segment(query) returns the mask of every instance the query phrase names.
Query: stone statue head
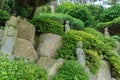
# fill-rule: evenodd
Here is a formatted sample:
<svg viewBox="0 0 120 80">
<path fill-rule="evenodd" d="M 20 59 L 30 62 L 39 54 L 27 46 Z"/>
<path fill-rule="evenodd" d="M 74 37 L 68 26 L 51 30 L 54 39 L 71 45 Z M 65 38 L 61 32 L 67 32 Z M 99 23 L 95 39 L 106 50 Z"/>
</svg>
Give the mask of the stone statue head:
<svg viewBox="0 0 120 80">
<path fill-rule="evenodd" d="M 82 48 L 83 46 L 82 42 L 80 41 L 78 41 L 76 45 L 77 48 Z"/>
<path fill-rule="evenodd" d="M 15 28 L 17 24 L 17 18 L 15 16 L 11 16 L 11 18 L 7 21 L 5 25 L 7 26 L 5 27 L 14 27 Z"/>
<path fill-rule="evenodd" d="M 51 4 L 51 8 L 55 8 L 57 5 L 56 6 L 56 1 L 52 1 Z"/>
<path fill-rule="evenodd" d="M 105 28 L 105 31 L 108 31 L 108 28 Z"/>
<path fill-rule="evenodd" d="M 66 19 L 65 24 L 69 24 L 69 20 L 67 20 Z"/>
</svg>

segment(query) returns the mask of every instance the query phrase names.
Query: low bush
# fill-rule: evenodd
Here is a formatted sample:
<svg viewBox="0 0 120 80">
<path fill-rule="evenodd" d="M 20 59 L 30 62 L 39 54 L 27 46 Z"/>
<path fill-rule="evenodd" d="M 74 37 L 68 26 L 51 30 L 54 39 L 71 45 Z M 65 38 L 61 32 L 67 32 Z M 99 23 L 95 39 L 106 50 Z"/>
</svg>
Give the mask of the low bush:
<svg viewBox="0 0 120 80">
<path fill-rule="evenodd" d="M 95 51 L 89 50 L 85 50 L 86 60 L 87 62 L 86 63 L 89 69 L 92 74 L 96 74 L 97 72 L 98 71 L 99 71 L 101 64 L 100 57 L 99 57 L 97 52 Z"/>
<path fill-rule="evenodd" d="M 56 12 L 60 13 L 64 13 L 70 15 L 75 18 L 82 20 L 85 24 L 85 27 L 92 26 L 96 24 L 95 18 L 91 13 L 91 12 L 88 8 L 83 5 L 79 5 L 67 3 L 65 3 L 63 4 L 58 6 L 56 10 Z"/>
<path fill-rule="evenodd" d="M 28 61 L 26 61 L 23 59 L 17 59 L 12 61 L 7 59 L 8 58 L 4 58 L 0 56 L 0 79 L 3 80 L 47 80 L 47 73 L 44 69 L 39 66 L 37 66 L 33 63 Z"/>
<path fill-rule="evenodd" d="M 81 20 L 77 19 L 74 18 L 70 16 L 65 14 L 56 13 L 54 14 L 46 13 L 42 14 L 41 13 L 34 15 L 34 19 L 38 18 L 37 19 L 39 18 L 40 20 L 41 18 L 44 19 L 50 19 L 56 21 L 57 21 L 62 24 L 64 25 L 66 20 L 69 20 L 70 22 L 70 26 L 73 26 L 70 28 L 77 29 L 84 29 L 84 24 Z"/>
<path fill-rule="evenodd" d="M 82 67 L 84 66 L 81 66 L 78 62 L 70 60 L 71 61 L 65 61 L 63 65 L 61 66 L 60 67 L 58 70 L 57 74 L 54 76 L 52 80 L 90 80 L 90 79 L 85 71 L 86 70 Z"/>
<path fill-rule="evenodd" d="M 52 33 L 60 35 L 63 35 L 64 33 L 64 29 L 63 25 L 56 21 L 55 21 L 48 19 L 36 18 L 38 19 L 33 19 L 32 22 L 35 26 L 38 33 Z"/>
<path fill-rule="evenodd" d="M 116 53 L 111 50 L 107 50 L 107 51 L 104 56 L 105 56 L 105 60 L 106 58 L 110 63 L 110 65 L 111 63 L 114 69 L 117 74 L 116 76 L 120 78 L 120 56 Z"/>
<path fill-rule="evenodd" d="M 120 5 L 115 5 L 110 8 L 106 9 L 101 13 L 99 17 L 100 19 L 100 21 L 105 22 L 113 20 L 115 18 L 119 17 L 120 15 Z"/>
<path fill-rule="evenodd" d="M 0 10 L 0 26 L 4 26 L 6 21 L 9 19 L 10 15 L 9 13 L 1 9 Z"/>
</svg>

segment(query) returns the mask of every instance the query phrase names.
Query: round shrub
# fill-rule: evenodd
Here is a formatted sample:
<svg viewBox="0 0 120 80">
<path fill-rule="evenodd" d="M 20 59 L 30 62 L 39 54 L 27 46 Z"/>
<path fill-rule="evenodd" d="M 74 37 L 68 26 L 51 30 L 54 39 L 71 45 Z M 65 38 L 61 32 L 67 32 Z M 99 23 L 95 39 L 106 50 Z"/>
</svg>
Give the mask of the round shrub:
<svg viewBox="0 0 120 80">
<path fill-rule="evenodd" d="M 39 66 L 37 66 L 33 63 L 28 61 L 26 61 L 23 59 L 17 59 L 12 61 L 7 59 L 7 58 L 0 57 L 0 79 L 3 80 L 47 80 L 47 73 L 44 69 Z"/>
<path fill-rule="evenodd" d="M 3 26 L 4 26 L 6 21 L 9 19 L 10 15 L 8 12 L 1 9 L 0 10 L 0 25 Z"/>
<path fill-rule="evenodd" d="M 70 60 L 71 61 L 65 61 L 63 65 L 61 66 L 60 67 L 58 70 L 57 74 L 54 76 L 52 80 L 90 80 L 90 79 L 85 71 L 86 70 L 82 67 L 84 66 L 81 66 L 78 62 Z"/>
<path fill-rule="evenodd" d="M 77 19 L 74 18 L 70 16 L 65 14 L 56 13 L 54 14 L 46 13 L 42 14 L 40 13 L 35 15 L 34 14 L 34 19 L 38 18 L 41 19 L 50 19 L 56 21 L 57 21 L 62 24 L 64 25 L 66 20 L 69 20 L 70 22 L 70 26 L 73 26 L 70 28 L 75 29 L 79 29 L 77 30 L 82 29 L 84 29 L 84 24 L 81 20 Z"/>
<path fill-rule="evenodd" d="M 120 5 L 115 5 L 110 8 L 106 9 L 101 13 L 99 17 L 100 19 L 100 21 L 105 22 L 113 20 L 115 18 L 119 17 L 120 15 Z"/>
<path fill-rule="evenodd" d="M 86 59 L 86 63 L 89 69 L 92 74 L 96 74 L 97 72 L 100 68 L 101 64 L 100 57 L 99 57 L 97 52 L 95 51 L 89 50 L 85 50 Z"/>
<path fill-rule="evenodd" d="M 55 21 L 48 19 L 36 18 L 38 19 L 33 19 L 32 22 L 35 26 L 38 33 L 51 33 L 61 35 L 65 34 L 64 33 L 64 29 L 63 25 L 59 23 L 56 21 Z"/>
<path fill-rule="evenodd" d="M 91 12 L 91 14 L 95 16 L 95 20 L 99 21 L 99 16 L 102 11 L 103 13 L 103 9 L 104 10 L 102 6 L 96 5 L 85 5 L 85 7 L 87 7 Z"/>
<path fill-rule="evenodd" d="M 64 13 L 70 15 L 75 18 L 82 20 L 85 24 L 85 27 L 92 26 L 96 23 L 94 17 L 86 6 L 85 8 L 84 5 L 79 5 L 67 3 L 63 4 L 57 7 L 59 8 L 55 10 L 59 13 Z M 60 7 L 61 7 L 61 8 L 60 9 Z"/>
</svg>

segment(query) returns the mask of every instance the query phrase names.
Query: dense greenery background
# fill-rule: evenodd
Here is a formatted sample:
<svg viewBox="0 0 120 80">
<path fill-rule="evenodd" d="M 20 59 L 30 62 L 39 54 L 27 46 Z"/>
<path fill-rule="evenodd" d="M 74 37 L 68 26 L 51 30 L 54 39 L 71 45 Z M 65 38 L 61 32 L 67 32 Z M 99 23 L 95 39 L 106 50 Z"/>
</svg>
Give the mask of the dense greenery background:
<svg viewBox="0 0 120 80">
<path fill-rule="evenodd" d="M 86 65 L 89 69 L 92 74 L 97 74 L 101 64 L 100 56 L 103 55 L 104 59 L 108 61 L 112 67 L 111 67 L 113 70 L 111 74 L 116 78 L 119 80 L 120 76 L 120 49 L 118 53 L 116 53 L 112 50 L 116 47 L 116 41 L 120 41 L 120 26 L 119 28 L 120 22 L 120 7 L 119 5 L 115 5 L 110 8 L 106 9 L 104 9 L 100 6 L 90 5 L 82 5 L 68 3 L 64 3 L 56 7 L 55 12 L 57 13 L 51 14 L 50 9 L 50 3 L 46 4 L 48 0 L 41 0 L 41 2 L 37 1 L 38 0 L 33 0 L 33 2 L 29 2 L 29 0 L 24 1 L 27 4 L 22 4 L 22 2 L 23 1 L 16 0 L 10 0 L 6 0 L 4 5 L 0 10 L 0 28 L 4 28 L 2 27 L 5 26 L 5 22 L 13 15 L 18 16 L 22 16 L 20 17 L 25 18 L 35 26 L 36 30 L 36 34 L 39 35 L 43 33 L 52 33 L 57 34 L 62 36 L 62 41 L 63 45 L 58 50 L 55 58 L 63 58 L 65 61 L 63 65 L 59 67 L 57 74 L 53 76 L 53 80 L 89 80 L 88 74 L 85 71 L 85 70 L 82 65 L 81 65 L 77 62 L 77 58 L 75 52 L 76 46 L 76 42 L 78 41 L 82 41 L 84 46 L 83 47 L 84 52 L 86 56 Z M 0 57 L 0 76 L 1 80 L 7 80 L 9 75 L 9 80 L 29 80 L 27 79 L 34 80 L 47 80 L 47 73 L 43 68 L 36 66 L 35 65 L 35 64 L 31 62 L 27 62 L 26 63 L 24 59 L 21 60 L 21 59 L 10 61 L 6 58 Z M 66 33 L 64 31 L 64 25 L 66 20 L 70 20 L 71 31 L 70 31 Z M 108 40 L 103 34 L 106 27 L 108 27 L 111 36 Z M 37 3 L 45 4 L 47 5 L 38 7 Z M 27 73 L 24 75 L 22 74 Z"/>
</svg>

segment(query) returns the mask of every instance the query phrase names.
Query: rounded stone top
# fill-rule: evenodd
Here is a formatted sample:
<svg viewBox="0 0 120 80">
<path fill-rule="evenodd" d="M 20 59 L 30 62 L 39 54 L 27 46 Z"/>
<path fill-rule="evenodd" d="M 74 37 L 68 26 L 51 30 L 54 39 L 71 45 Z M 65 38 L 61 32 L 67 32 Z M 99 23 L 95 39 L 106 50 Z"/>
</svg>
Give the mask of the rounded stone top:
<svg viewBox="0 0 120 80">
<path fill-rule="evenodd" d="M 65 23 L 68 24 L 69 24 L 69 20 L 66 20 Z"/>
<path fill-rule="evenodd" d="M 79 40 L 76 44 L 77 49 L 78 48 L 82 48 L 83 46 L 82 42 L 80 41 Z"/>
</svg>

